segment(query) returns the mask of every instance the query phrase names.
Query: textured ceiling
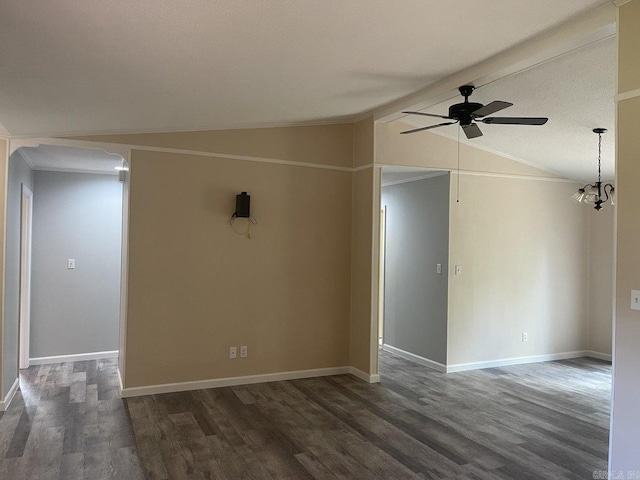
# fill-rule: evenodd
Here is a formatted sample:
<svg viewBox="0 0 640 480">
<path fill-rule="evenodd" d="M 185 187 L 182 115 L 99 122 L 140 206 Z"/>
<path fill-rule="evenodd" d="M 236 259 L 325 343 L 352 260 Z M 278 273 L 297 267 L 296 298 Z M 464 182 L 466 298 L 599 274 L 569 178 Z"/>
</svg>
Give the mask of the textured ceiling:
<svg viewBox="0 0 640 480">
<path fill-rule="evenodd" d="M 366 1 L 324 0 L 294 1 L 230 0 L 179 2 L 174 0 L 46 1 L 4 0 L 0 17 L 0 123 L 10 135 L 42 135 L 242 127 L 343 118 L 366 112 L 470 66 L 538 34 L 608 2 L 604 0 L 458 0 L 452 3 L 439 0 L 376 0 Z"/>
<path fill-rule="evenodd" d="M 117 175 L 115 168 L 123 165 L 123 160 L 121 156 L 114 154 L 110 154 L 98 149 L 91 149 L 45 145 L 41 145 L 37 147 L 22 147 L 18 151 L 34 170 L 66 171 L 73 172 L 97 173 Z"/>
<path fill-rule="evenodd" d="M 476 90 L 470 100 L 486 104 L 494 100 L 504 100 L 515 104 L 495 116 L 545 116 L 550 118 L 545 126 L 525 126 L 481 125 L 484 136 L 467 141 L 468 143 L 508 155 L 569 178 L 586 182 L 596 181 L 597 175 L 597 158 L 598 136 L 592 132 L 592 128 L 603 127 L 610 130 L 603 137 L 602 170 L 604 179 L 614 179 L 615 109 L 614 98 L 616 91 L 616 38 L 610 38 L 587 46 L 516 75 L 502 79 Z M 448 105 L 464 100 L 458 96 L 449 101 L 423 110 L 433 113 L 447 115 Z M 402 121 L 421 126 L 439 123 L 436 119 L 432 120 L 416 117 L 403 117 Z M 439 133 L 456 139 L 458 126 L 454 125 L 437 129 Z"/>
</svg>

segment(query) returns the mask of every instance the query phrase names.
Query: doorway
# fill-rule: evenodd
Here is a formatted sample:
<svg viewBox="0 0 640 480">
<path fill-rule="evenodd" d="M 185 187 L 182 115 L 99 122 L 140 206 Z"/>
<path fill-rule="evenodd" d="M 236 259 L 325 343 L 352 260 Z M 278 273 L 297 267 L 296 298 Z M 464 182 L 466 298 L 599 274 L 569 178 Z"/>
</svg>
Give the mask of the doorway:
<svg viewBox="0 0 640 480">
<path fill-rule="evenodd" d="M 10 158 L 9 184 L 20 187 L 18 232 L 20 237 L 19 253 L 8 242 L 7 257 L 16 256 L 20 266 L 19 275 L 8 278 L 8 283 L 19 280 L 19 288 L 15 300 L 19 304 L 17 346 L 17 367 L 23 369 L 36 364 L 118 357 L 120 338 L 123 272 L 124 212 L 128 199 L 123 185 L 129 163 L 120 155 L 82 148 L 40 144 L 36 147 L 24 147 L 15 150 Z M 15 199 L 8 198 L 8 210 L 15 209 Z M 5 325 L 12 320 L 5 316 Z"/>
<path fill-rule="evenodd" d="M 379 314 L 380 343 L 383 350 L 442 371 L 446 371 L 447 351 L 448 273 L 449 219 L 449 186 L 450 178 L 448 172 L 400 168 L 383 168 L 381 179 L 380 299 Z"/>
</svg>

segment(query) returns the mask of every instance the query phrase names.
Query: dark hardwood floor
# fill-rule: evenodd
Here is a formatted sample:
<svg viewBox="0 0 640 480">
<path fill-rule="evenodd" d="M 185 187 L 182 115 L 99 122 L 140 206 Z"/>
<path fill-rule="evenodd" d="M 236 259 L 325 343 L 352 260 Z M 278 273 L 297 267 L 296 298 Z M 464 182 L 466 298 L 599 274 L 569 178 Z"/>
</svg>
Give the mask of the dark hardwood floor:
<svg viewBox="0 0 640 480">
<path fill-rule="evenodd" d="M 123 399 L 118 399 L 116 361 L 92 361 L 30 367 L 21 373 L 21 390 L 0 420 L 0 479 L 295 479 L 456 479 L 460 480 L 503 479 L 594 479 L 593 471 L 607 469 L 611 365 L 591 358 L 489 369 L 444 375 L 388 354 L 381 355 L 381 385 L 370 385 L 347 375 Z"/>
</svg>

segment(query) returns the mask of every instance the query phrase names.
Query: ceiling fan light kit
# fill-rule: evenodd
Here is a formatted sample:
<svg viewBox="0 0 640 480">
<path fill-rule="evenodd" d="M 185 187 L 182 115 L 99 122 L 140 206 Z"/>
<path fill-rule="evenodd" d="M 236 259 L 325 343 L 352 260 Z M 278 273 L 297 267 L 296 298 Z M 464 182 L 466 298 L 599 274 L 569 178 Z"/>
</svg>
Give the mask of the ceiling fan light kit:
<svg viewBox="0 0 640 480">
<path fill-rule="evenodd" d="M 517 125 L 544 125 L 548 120 L 548 118 L 540 117 L 486 117 L 513 105 L 512 103 L 501 101 L 494 101 L 486 105 L 474 102 L 469 102 L 469 98 L 474 90 L 473 85 L 464 85 L 458 88 L 460 93 L 464 98 L 464 102 L 456 104 L 450 106 L 448 115 L 446 116 L 414 111 L 406 111 L 402 113 L 408 114 L 424 116 L 449 120 L 454 120 L 452 121 L 401 132 L 403 134 L 407 134 L 459 123 L 463 130 L 467 139 L 472 139 L 484 135 L 476 122 L 486 124 Z"/>
<path fill-rule="evenodd" d="M 593 205 L 598 212 L 603 208 L 603 204 L 610 200 L 612 206 L 615 205 L 615 189 L 611 183 L 603 184 L 601 180 L 601 156 L 602 134 L 606 133 L 608 129 L 602 128 L 596 128 L 592 131 L 598 135 L 598 179 L 596 183 L 586 185 L 569 197 L 578 203 L 584 203 L 589 205 Z"/>
</svg>

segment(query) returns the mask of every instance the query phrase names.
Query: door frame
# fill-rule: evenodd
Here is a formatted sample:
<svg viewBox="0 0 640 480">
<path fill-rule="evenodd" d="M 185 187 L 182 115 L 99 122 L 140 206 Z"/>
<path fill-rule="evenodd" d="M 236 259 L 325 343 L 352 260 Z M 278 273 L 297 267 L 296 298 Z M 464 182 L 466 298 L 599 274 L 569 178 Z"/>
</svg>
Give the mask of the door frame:
<svg viewBox="0 0 640 480">
<path fill-rule="evenodd" d="M 20 249 L 20 276 L 19 299 L 19 369 L 29 368 L 30 313 L 31 295 L 31 269 L 32 225 L 33 203 L 33 192 L 23 184 L 21 184 Z"/>
<path fill-rule="evenodd" d="M 127 287 L 128 283 L 129 263 L 128 252 L 129 210 L 130 172 L 128 171 L 120 177 L 123 184 L 122 238 L 121 251 L 120 307 L 119 330 L 118 377 L 121 392 L 125 383 L 126 355 L 126 342 L 128 295 Z M 31 138 L 18 138 L 9 140 L 8 153 L 9 157 L 21 147 L 37 147 L 41 145 L 47 145 L 73 147 L 77 147 L 96 150 L 119 155 L 124 159 L 124 165 L 130 169 L 131 161 L 131 146 L 120 144 L 48 137 L 35 137 Z"/>
</svg>

